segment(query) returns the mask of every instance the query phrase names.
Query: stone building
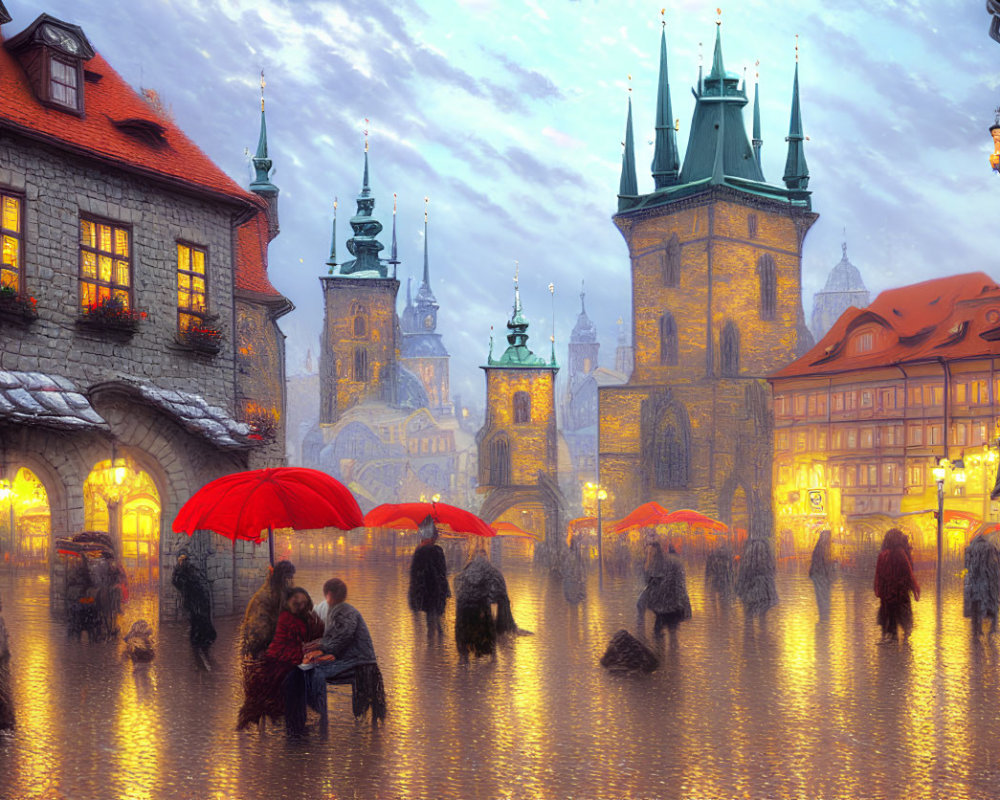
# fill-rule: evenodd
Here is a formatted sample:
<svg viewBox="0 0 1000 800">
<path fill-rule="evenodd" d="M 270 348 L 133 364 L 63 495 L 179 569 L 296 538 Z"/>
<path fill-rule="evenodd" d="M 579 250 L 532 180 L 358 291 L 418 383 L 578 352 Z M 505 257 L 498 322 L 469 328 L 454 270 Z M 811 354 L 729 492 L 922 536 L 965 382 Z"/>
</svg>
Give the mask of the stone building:
<svg viewBox="0 0 1000 800">
<path fill-rule="evenodd" d="M 907 530 L 918 553 L 933 554 L 936 537 L 936 484 L 931 472 L 940 457 L 965 461 L 965 484 L 948 481 L 946 488 L 947 547 L 957 556 L 974 525 L 995 517 L 989 498 L 996 472 L 997 452 L 994 448 L 1000 414 L 1000 287 L 984 273 L 967 273 L 884 291 L 866 308 L 849 308 L 815 347 L 771 376 L 775 422 L 773 480 L 777 530 L 784 550 L 805 553 L 813 546 L 817 532 L 827 526 L 847 549 L 879 542 L 886 529 L 894 524 Z"/>
<path fill-rule="evenodd" d="M 512 317 L 508 323 L 508 346 L 499 359 L 494 359 L 492 340 L 487 364 L 482 367 L 486 380 L 486 412 L 484 425 L 476 436 L 478 451 L 479 491 L 486 495 L 480 514 L 487 522 L 504 521 L 535 533 L 543 532 L 543 538 L 551 542 L 560 536 L 565 504 L 559 486 L 559 444 L 556 421 L 555 380 L 558 371 L 553 342 L 550 360 L 536 355 L 527 347 L 529 322 L 522 312 L 518 283 L 515 278 L 515 297 Z"/>
<path fill-rule="evenodd" d="M 167 117 L 133 90 L 92 47 L 82 28 L 44 14 L 0 46 L 0 196 L 3 249 L 0 296 L 0 526 L 5 559 L 56 566 L 52 539 L 88 529 L 112 532 L 135 592 L 145 585 L 159 592 L 161 617 L 176 615 L 176 594 L 168 582 L 180 539 L 169 526 L 181 505 L 204 483 L 228 472 L 283 463 L 284 343 L 276 320 L 293 307 L 267 279 L 267 248 L 277 229 L 277 190 L 269 181 L 263 102 L 254 194 L 236 185 Z M 201 534 L 196 541 L 212 579 L 217 614 L 240 607 L 259 580 L 267 551 Z M 52 609 L 59 614 L 61 582 L 54 578 Z"/>
<path fill-rule="evenodd" d="M 621 516 L 645 501 L 656 500 L 671 509 L 690 507 L 766 536 L 771 533 L 771 413 L 766 376 L 807 349 L 811 342 L 804 320 L 801 297 L 801 243 L 817 215 L 812 213 L 800 115 L 797 63 L 793 87 L 784 188 L 767 183 L 760 167 L 761 137 L 758 90 L 755 86 L 753 142 L 747 140 L 742 109 L 749 101 L 740 77 L 724 69 L 721 30 L 717 30 L 711 72 L 697 81 L 695 107 L 684 161 L 680 162 L 669 89 L 665 31 L 661 38 L 652 193 L 640 194 L 636 176 L 630 100 L 616 223 L 628 247 L 631 269 L 634 370 L 625 386 L 599 388 L 599 455 L 601 484 L 608 490 L 612 514 Z"/>
<path fill-rule="evenodd" d="M 391 258 L 380 258 L 382 225 L 373 216 L 375 201 L 369 182 L 368 152 L 366 143 L 363 186 L 347 247 L 354 260 L 336 264 L 336 230 L 328 264 L 332 273 L 321 278 L 326 306 L 319 371 L 319 418 L 302 439 L 301 460 L 304 465 L 319 468 L 349 485 L 365 510 L 382 503 L 439 495 L 445 501 L 467 506 L 474 496 L 475 470 L 475 442 L 454 414 L 448 387 L 448 353 L 436 328 L 438 306 L 430 287 L 425 224 L 424 278 L 415 304 L 409 297 L 401 323 L 396 311 L 399 282 L 389 270 L 398 264 L 394 214 Z"/>
<path fill-rule="evenodd" d="M 845 241 L 842 245 L 842 259 L 833 268 L 829 274 L 823 290 L 814 295 L 810 329 L 814 340 L 818 341 L 830 330 L 840 316 L 850 307 L 865 308 L 869 303 L 869 294 L 858 268 L 851 263 L 847 256 L 847 245 Z"/>
</svg>

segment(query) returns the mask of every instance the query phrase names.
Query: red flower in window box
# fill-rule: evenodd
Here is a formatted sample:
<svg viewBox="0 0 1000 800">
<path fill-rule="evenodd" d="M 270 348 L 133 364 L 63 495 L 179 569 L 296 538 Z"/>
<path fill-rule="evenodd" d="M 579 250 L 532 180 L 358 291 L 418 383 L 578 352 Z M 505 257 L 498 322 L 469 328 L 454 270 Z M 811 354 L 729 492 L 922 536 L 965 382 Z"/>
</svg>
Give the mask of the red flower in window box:
<svg viewBox="0 0 1000 800">
<path fill-rule="evenodd" d="M 191 322 L 179 335 L 180 342 L 191 349 L 201 352 L 211 354 L 217 353 L 221 350 L 222 340 L 222 330 L 213 320 L 205 319 L 198 322 Z"/>
<path fill-rule="evenodd" d="M 29 323 L 37 318 L 37 303 L 34 297 L 24 295 L 9 285 L 2 285 L 0 289 L 0 318 L 17 323 Z"/>
<path fill-rule="evenodd" d="M 251 431 L 248 438 L 265 442 L 275 441 L 278 431 L 278 417 L 275 411 L 269 410 L 251 402 L 246 407 L 244 413 L 244 421 L 250 425 Z"/>
<path fill-rule="evenodd" d="M 84 307 L 79 322 L 89 327 L 133 333 L 137 330 L 141 320 L 146 317 L 146 312 L 137 310 L 127 307 L 126 303 L 119 297 L 112 296 L 104 298 Z"/>
</svg>

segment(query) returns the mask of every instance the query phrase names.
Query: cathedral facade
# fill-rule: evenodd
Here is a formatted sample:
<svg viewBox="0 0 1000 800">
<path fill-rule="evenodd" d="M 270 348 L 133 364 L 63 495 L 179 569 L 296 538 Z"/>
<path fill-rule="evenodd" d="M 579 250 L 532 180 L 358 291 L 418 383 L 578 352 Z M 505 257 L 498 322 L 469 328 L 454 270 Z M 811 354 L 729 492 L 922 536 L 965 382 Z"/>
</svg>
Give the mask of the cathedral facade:
<svg viewBox="0 0 1000 800">
<path fill-rule="evenodd" d="M 677 146 L 668 79 L 665 31 L 661 43 L 652 193 L 639 194 L 634 159 L 631 100 L 629 104 L 616 225 L 628 245 L 632 283 L 634 369 L 626 385 L 599 389 L 599 471 L 615 515 L 623 515 L 641 503 L 654 499 L 671 509 L 693 508 L 764 537 L 773 533 L 771 505 L 772 412 L 766 376 L 804 352 L 811 344 L 801 301 L 801 258 L 803 239 L 818 216 L 812 212 L 799 107 L 797 63 L 793 90 L 784 187 L 767 184 L 762 172 L 758 90 L 755 84 L 753 139 L 748 141 L 742 111 L 749 102 L 744 81 L 724 68 L 721 31 L 717 30 L 712 68 L 708 76 L 699 75 L 691 131 L 683 164 Z"/>
</svg>

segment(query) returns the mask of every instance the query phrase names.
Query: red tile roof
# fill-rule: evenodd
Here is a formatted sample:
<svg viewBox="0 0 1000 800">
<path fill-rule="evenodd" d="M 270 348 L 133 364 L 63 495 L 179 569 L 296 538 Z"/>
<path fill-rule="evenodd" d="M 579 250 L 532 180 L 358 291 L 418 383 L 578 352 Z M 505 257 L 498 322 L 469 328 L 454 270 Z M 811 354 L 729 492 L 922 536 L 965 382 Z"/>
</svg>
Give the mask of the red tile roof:
<svg viewBox="0 0 1000 800">
<path fill-rule="evenodd" d="M 0 45 L 0 128 L 7 128 L 166 182 L 179 189 L 226 199 L 256 212 L 254 219 L 263 218 L 266 205 L 262 199 L 241 187 L 227 175 L 169 119 L 156 113 L 99 54 L 83 64 L 86 71 L 101 76 L 98 81 L 84 80 L 85 113 L 82 117 L 45 106 L 38 101 L 17 58 Z M 280 296 L 266 277 L 267 224 L 251 226 L 262 238 L 254 242 L 240 230 L 238 237 L 241 247 L 253 252 L 237 253 L 236 287 Z M 162 143 L 157 144 L 146 137 L 127 132 L 130 124 L 134 132 L 137 120 L 162 129 Z M 244 264 L 250 275 L 240 274 Z"/>
<path fill-rule="evenodd" d="M 278 298 L 283 297 L 270 283 L 267 271 L 268 246 L 269 236 L 267 215 L 263 212 L 258 212 L 251 219 L 240 226 L 237 231 L 237 246 L 236 288 L 247 291 Z"/>
<path fill-rule="evenodd" d="M 776 378 L 829 374 L 921 361 L 950 360 L 1000 354 L 1000 287 L 986 273 L 974 272 L 927 281 L 882 292 L 865 310 L 852 307 L 845 311 L 826 335 L 807 354 L 770 376 Z M 871 332 L 870 349 L 861 350 L 859 336 Z"/>
</svg>

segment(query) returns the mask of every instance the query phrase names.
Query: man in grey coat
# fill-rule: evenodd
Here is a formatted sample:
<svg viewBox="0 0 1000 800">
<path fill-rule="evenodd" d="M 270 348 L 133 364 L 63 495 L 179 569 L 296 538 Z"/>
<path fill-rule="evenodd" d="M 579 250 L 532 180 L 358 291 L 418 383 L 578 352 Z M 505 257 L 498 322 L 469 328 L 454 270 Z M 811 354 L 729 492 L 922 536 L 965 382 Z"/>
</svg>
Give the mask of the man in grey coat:
<svg viewBox="0 0 1000 800">
<path fill-rule="evenodd" d="M 305 663 L 318 662 L 312 672 L 315 679 L 325 681 L 357 666 L 377 663 L 374 647 L 368 628 L 360 612 L 347 602 L 347 585 L 339 578 L 333 578 L 324 583 L 323 592 L 328 608 L 325 621 L 325 630 L 322 638 L 306 645 Z M 324 657 L 333 656 L 332 660 Z"/>
</svg>

